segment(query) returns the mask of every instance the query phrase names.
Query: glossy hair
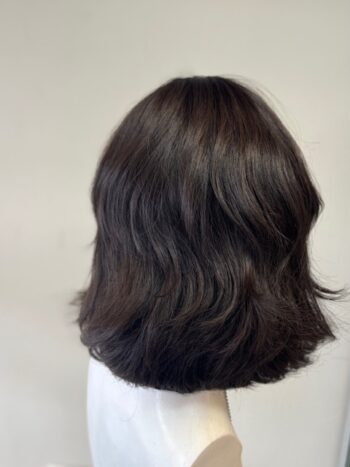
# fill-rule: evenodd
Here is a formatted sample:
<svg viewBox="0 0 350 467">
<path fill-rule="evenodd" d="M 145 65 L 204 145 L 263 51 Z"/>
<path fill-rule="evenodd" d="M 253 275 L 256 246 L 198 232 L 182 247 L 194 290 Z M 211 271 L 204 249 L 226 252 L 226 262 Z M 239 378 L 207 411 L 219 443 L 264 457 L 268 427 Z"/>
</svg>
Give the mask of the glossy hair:
<svg viewBox="0 0 350 467">
<path fill-rule="evenodd" d="M 134 385 L 187 393 L 201 390 L 237 388 L 280 380 L 288 373 L 312 363 L 310 356 L 319 344 L 335 338 L 333 326 L 321 309 L 318 299 L 333 300 L 340 297 L 344 289 L 332 290 L 318 283 L 311 273 L 307 244 L 309 234 L 323 207 L 323 202 L 311 178 L 301 150 L 278 116 L 259 93 L 238 80 L 219 76 L 193 76 L 171 79 L 151 92 L 132 108 L 111 135 L 100 158 L 91 189 L 91 199 L 97 224 L 90 281 L 87 288 L 78 292 L 72 302 L 79 305 L 79 315 L 75 322 L 80 326 L 82 342 L 94 358 L 102 362 L 117 376 Z"/>
</svg>

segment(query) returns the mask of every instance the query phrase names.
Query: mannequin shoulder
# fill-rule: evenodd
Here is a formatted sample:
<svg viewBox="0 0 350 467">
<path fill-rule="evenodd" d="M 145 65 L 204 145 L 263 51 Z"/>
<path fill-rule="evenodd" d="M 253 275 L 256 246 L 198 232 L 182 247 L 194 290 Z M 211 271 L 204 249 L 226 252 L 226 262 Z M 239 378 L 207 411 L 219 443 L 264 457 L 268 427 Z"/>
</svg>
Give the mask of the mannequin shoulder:
<svg viewBox="0 0 350 467">
<path fill-rule="evenodd" d="M 210 443 L 199 455 L 191 466 L 192 467 L 242 467 L 241 455 L 242 451 L 242 445 L 239 439 L 233 434 L 226 434 L 219 437 Z"/>
</svg>

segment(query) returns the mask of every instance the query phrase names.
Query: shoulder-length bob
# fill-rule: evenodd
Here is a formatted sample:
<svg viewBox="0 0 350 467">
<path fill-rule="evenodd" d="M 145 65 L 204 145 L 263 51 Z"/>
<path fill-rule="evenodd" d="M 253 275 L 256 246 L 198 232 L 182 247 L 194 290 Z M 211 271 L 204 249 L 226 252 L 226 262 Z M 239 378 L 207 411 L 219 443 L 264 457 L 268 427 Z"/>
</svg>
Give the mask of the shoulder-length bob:
<svg viewBox="0 0 350 467">
<path fill-rule="evenodd" d="M 71 303 L 79 305 L 79 315 L 74 321 L 79 324 L 82 342 L 89 350 L 90 355 L 105 364 L 113 374 L 134 385 L 187 393 L 203 390 L 236 388 L 280 380 L 288 373 L 311 363 L 310 355 L 320 343 L 335 339 L 333 325 L 320 308 L 317 298 L 335 300 L 344 289 L 332 290 L 319 284 L 311 274 L 307 246 L 308 236 L 323 206 L 323 202 L 311 178 L 301 150 L 278 116 L 259 93 L 239 80 L 217 76 L 198 76 L 172 78 L 150 93 L 132 108 L 111 135 L 100 158 L 91 189 L 91 199 L 97 224 L 89 286 L 77 292 Z"/>
</svg>

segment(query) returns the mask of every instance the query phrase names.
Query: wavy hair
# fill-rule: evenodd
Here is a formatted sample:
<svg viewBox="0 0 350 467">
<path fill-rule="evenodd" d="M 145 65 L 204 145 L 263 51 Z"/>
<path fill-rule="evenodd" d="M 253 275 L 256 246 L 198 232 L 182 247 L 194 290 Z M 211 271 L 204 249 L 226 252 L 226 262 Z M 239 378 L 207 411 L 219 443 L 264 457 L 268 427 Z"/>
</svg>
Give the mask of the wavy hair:
<svg viewBox="0 0 350 467">
<path fill-rule="evenodd" d="M 311 354 L 320 343 L 335 339 L 333 324 L 323 312 L 318 299 L 334 300 L 341 297 L 344 289 L 332 290 L 319 283 L 311 272 L 308 251 L 309 234 L 323 207 L 323 201 L 312 180 L 301 150 L 276 113 L 259 93 L 239 80 L 220 76 L 190 76 L 171 79 L 152 91 L 130 110 L 110 136 L 101 155 L 91 188 L 91 200 L 97 225 L 89 286 L 75 293 L 72 303 L 79 306 L 78 322 L 82 342 L 88 349 L 91 356 L 105 364 L 113 374 L 134 385 L 187 393 L 201 390 L 246 387 L 256 383 L 270 383 L 281 379 L 288 373 L 312 363 Z"/>
</svg>

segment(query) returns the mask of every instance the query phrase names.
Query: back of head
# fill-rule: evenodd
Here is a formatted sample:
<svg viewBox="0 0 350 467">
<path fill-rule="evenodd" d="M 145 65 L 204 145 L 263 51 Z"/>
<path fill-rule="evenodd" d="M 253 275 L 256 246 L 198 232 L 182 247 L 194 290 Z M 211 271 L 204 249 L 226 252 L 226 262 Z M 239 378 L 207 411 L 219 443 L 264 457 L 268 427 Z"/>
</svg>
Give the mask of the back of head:
<svg viewBox="0 0 350 467">
<path fill-rule="evenodd" d="M 92 356 L 106 364 L 114 374 L 133 384 L 185 393 L 210 389 L 227 389 L 277 381 L 288 373 L 311 363 L 310 355 L 319 344 L 335 337 L 328 318 L 322 312 L 318 299 L 336 299 L 341 291 L 333 291 L 319 284 L 311 273 L 307 246 L 309 234 L 322 208 L 322 200 L 312 181 L 300 149 L 277 115 L 257 92 L 237 80 L 216 76 L 194 76 L 169 80 L 149 94 L 130 110 L 108 140 L 98 165 L 92 187 L 91 197 L 97 225 L 90 285 L 78 293 L 75 301 L 80 307 L 78 319 L 82 340 Z"/>
</svg>

